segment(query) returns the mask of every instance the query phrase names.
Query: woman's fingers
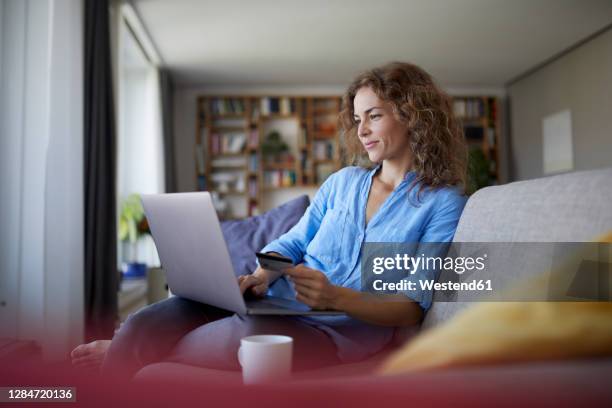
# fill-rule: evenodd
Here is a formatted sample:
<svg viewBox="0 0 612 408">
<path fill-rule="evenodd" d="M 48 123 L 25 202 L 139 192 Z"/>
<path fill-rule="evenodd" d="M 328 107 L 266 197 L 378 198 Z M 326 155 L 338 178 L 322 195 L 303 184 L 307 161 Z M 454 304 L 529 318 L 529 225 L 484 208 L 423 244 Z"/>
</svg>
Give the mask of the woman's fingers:
<svg viewBox="0 0 612 408">
<path fill-rule="evenodd" d="M 316 270 L 306 267 L 302 265 L 298 265 L 294 267 L 284 270 L 285 273 L 292 278 L 296 278 L 311 279 L 315 278 L 320 272 Z"/>
<path fill-rule="evenodd" d="M 296 300 L 309 306 L 310 307 L 314 308 L 315 306 L 314 302 L 310 299 L 309 298 L 298 293 L 296 296 Z"/>
<path fill-rule="evenodd" d="M 243 275 L 238 278 L 241 293 L 244 294 L 250 287 L 252 291 L 256 290 L 255 287 L 260 286 L 266 286 L 262 279 L 256 276 L 252 275 Z"/>
<path fill-rule="evenodd" d="M 99 364 L 103 361 L 103 357 L 97 356 L 86 356 L 88 357 L 83 357 L 75 359 L 72 359 L 72 364 L 75 365 L 79 366 L 91 364 Z"/>
<path fill-rule="evenodd" d="M 298 286 L 305 287 L 313 289 L 320 290 L 322 289 L 324 285 L 322 281 L 311 279 L 291 279 L 291 280 L 294 284 L 294 286 Z"/>
<path fill-rule="evenodd" d="M 264 296 L 266 293 L 268 289 L 267 285 L 263 283 L 262 284 L 256 285 L 251 288 L 253 289 L 251 289 L 254 294 L 258 296 Z"/>
<path fill-rule="evenodd" d="M 320 293 L 319 291 L 303 285 L 295 285 L 295 290 L 296 288 L 297 293 L 310 299 L 312 299 L 316 298 L 318 293 Z"/>
<path fill-rule="evenodd" d="M 72 359 L 81 357 L 94 356 L 104 356 L 111 343 L 111 340 L 97 340 L 92 342 L 85 344 L 80 345 L 73 349 L 70 355 Z"/>
<path fill-rule="evenodd" d="M 89 354 L 88 348 L 86 344 L 82 344 L 73 349 L 70 355 L 73 358 Z"/>
</svg>

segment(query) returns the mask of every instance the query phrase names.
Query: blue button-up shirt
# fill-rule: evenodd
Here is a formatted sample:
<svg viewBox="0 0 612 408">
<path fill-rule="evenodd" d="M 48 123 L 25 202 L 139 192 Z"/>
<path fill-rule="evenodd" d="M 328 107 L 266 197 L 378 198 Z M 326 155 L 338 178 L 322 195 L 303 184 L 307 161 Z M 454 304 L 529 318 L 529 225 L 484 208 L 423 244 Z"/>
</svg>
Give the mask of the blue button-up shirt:
<svg viewBox="0 0 612 408">
<path fill-rule="evenodd" d="M 370 170 L 359 167 L 346 167 L 330 176 L 322 185 L 300 221 L 289 231 L 263 248 L 261 252 L 276 252 L 292 259 L 295 264 L 302 263 L 308 267 L 319 270 L 326 274 L 331 284 L 347 287 L 359 291 L 361 287 L 361 271 L 360 264 L 363 242 L 451 242 L 467 198 L 456 188 L 425 189 L 417 199 L 418 185 L 407 191 L 416 176 L 414 172 L 407 173 L 404 179 L 386 199 L 366 225 L 366 206 L 374 174 L 379 169 L 380 165 Z M 393 337 L 393 328 L 371 325 L 345 315 L 341 316 L 313 316 L 299 318 L 325 332 L 335 341 L 340 359 L 344 361 L 358 361 L 382 349 Z M 280 277 L 270 288 L 267 294 L 295 300 L 295 291 L 285 277 Z M 420 293 L 410 295 L 426 311 L 431 305 L 432 293 Z"/>
</svg>

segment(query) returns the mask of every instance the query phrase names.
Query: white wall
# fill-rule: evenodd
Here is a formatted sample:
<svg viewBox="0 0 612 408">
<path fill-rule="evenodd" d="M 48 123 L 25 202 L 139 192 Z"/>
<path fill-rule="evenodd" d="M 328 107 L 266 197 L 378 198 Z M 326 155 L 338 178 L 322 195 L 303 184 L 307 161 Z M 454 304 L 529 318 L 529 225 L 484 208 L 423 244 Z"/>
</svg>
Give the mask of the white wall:
<svg viewBox="0 0 612 408">
<path fill-rule="evenodd" d="M 509 88 L 511 106 L 512 150 L 514 179 L 521 180 L 543 176 L 542 119 L 546 116 L 565 109 L 570 109 L 572 122 L 574 167 L 577 171 L 612 166 L 612 123 L 610 119 L 612 111 L 612 28 L 551 63 L 513 84 Z"/>
<path fill-rule="evenodd" d="M 0 336 L 38 340 L 43 348 L 44 357 L 49 360 L 61 359 L 82 338 L 83 322 L 83 211 L 82 174 L 83 170 L 82 31 L 82 5 L 80 1 L 68 0 L 41 1 L 1 0 L 2 24 L 0 119 L 0 189 L 3 193 L 0 215 L 1 289 L 0 295 L 7 305 L 0 307 Z"/>
</svg>

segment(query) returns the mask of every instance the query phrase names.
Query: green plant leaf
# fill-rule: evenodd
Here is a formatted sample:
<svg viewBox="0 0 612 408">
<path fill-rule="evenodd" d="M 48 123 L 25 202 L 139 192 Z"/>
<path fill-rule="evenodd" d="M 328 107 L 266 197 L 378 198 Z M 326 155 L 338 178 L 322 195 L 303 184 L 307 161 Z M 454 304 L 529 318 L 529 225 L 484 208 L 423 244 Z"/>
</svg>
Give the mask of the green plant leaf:
<svg viewBox="0 0 612 408">
<path fill-rule="evenodd" d="M 121 211 L 119 222 L 119 227 L 118 236 L 121 241 L 129 240 L 132 244 L 136 242 L 140 235 L 137 227 L 144 217 L 144 209 L 143 209 L 139 194 L 131 194 L 122 202 Z"/>
</svg>

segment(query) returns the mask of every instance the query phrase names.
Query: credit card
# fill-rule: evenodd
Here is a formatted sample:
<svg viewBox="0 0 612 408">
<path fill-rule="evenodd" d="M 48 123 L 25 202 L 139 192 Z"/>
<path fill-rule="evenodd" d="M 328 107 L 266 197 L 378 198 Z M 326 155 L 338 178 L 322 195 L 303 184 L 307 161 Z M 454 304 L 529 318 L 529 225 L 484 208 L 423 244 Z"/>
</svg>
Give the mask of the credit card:
<svg viewBox="0 0 612 408">
<path fill-rule="evenodd" d="M 285 269 L 290 268 L 294 266 L 292 261 L 290 258 L 282 257 L 277 256 L 268 254 L 260 253 L 256 253 L 260 266 L 264 269 L 281 272 Z"/>
</svg>

